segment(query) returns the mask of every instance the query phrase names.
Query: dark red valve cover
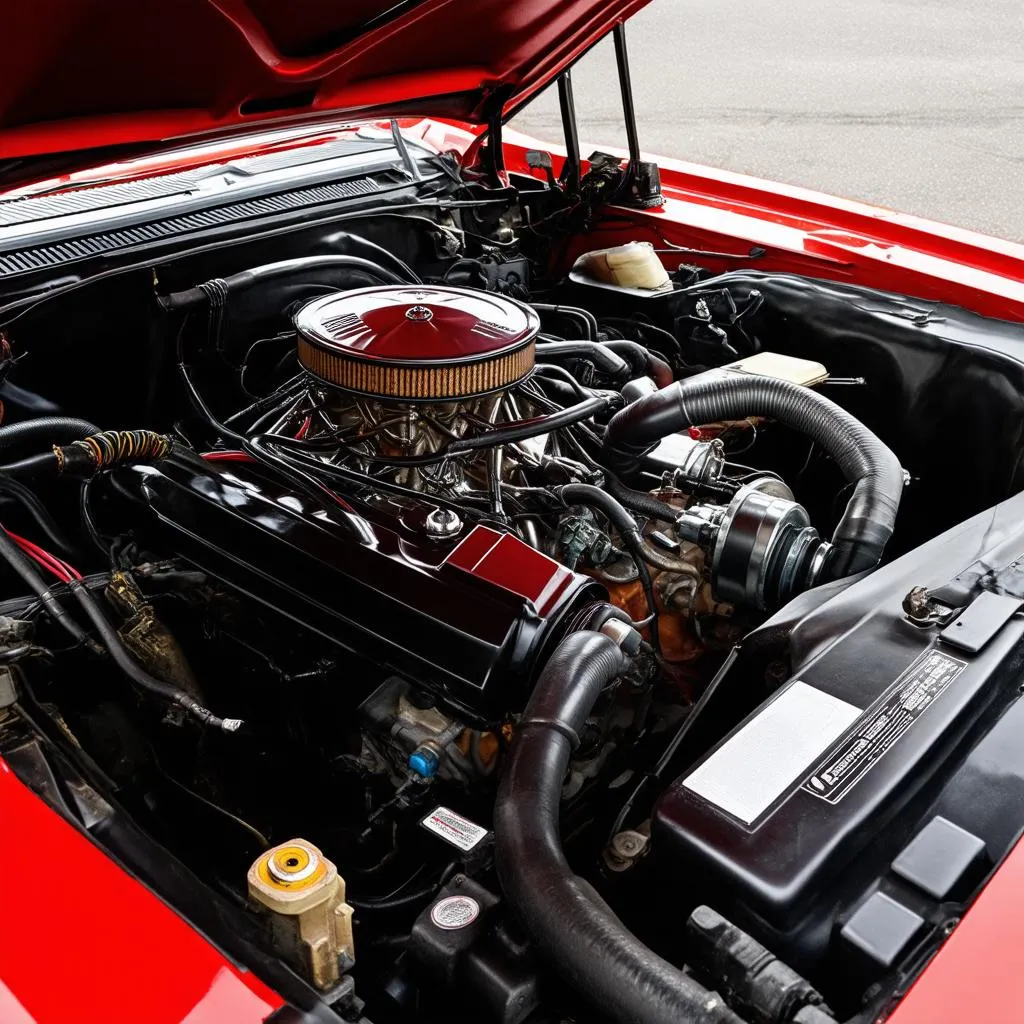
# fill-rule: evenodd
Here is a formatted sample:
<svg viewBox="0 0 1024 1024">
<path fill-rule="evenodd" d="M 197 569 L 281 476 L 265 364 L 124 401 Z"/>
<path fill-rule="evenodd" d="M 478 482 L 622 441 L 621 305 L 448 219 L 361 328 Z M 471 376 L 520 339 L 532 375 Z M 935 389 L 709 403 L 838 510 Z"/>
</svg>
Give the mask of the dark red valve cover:
<svg viewBox="0 0 1024 1024">
<path fill-rule="evenodd" d="M 504 296 L 466 289 L 411 285 L 359 289 L 318 299 L 304 306 L 295 317 L 300 363 L 324 382 L 346 390 L 392 399 L 438 401 L 474 397 L 510 386 L 530 372 L 534 359 L 534 340 L 539 328 L 539 318 L 532 308 Z"/>
</svg>

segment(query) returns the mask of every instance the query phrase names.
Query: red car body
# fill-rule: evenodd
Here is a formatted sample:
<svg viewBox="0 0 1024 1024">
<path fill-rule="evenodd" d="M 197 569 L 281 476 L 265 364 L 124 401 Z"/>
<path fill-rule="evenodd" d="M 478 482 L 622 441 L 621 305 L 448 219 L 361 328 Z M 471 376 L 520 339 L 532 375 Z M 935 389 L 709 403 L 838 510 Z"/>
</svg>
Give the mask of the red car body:
<svg viewBox="0 0 1024 1024">
<path fill-rule="evenodd" d="M 263 129 L 258 148 L 313 146 L 337 132 L 338 117 L 357 120 L 399 115 L 406 135 L 472 162 L 481 125 L 496 104 L 507 111 L 524 101 L 646 0 L 439 0 L 397 4 L 368 0 L 346 6 L 349 23 L 365 27 L 335 46 L 337 13 L 313 0 L 287 5 L 245 0 L 182 0 L 168 20 L 165 7 L 122 0 L 101 6 L 63 0 L 7 10 L 5 30 L 18 44 L 7 50 L 0 88 L 0 159 L 29 158 L 24 170 L 6 182 L 21 194 L 78 187 L 95 176 L 134 178 L 250 152 L 258 145 L 241 133 Z M 0 940 L 0 1020 L 8 1024 L 60 1021 L 72 992 L 79 1022 L 250 1024 L 271 1018 L 284 1001 L 243 966 L 230 961 L 168 906 L 0 764 L 0 859 L 9 873 L 3 884 L 4 926 Z M 658 157 L 665 205 L 652 210 L 622 209 L 615 227 L 599 227 L 585 240 L 588 248 L 636 239 L 719 254 L 702 260 L 711 270 L 726 271 L 745 264 L 754 245 L 765 251 L 758 268 L 842 281 L 948 302 L 993 317 L 1024 322 L 1024 246 L 845 200 Z M 1014 961 L 1024 934 L 1024 848 L 1018 844 L 890 1017 L 897 1024 L 1024 1020 L 1024 977 Z M 194 149 L 97 166 L 76 151 L 153 146 L 171 140 Z M 529 174 L 525 152 L 543 146 L 559 164 L 564 150 L 508 132 L 505 137 L 505 166 Z M 61 155 L 61 170 L 31 161 Z M 477 31 L 463 31 L 470 16 Z"/>
</svg>

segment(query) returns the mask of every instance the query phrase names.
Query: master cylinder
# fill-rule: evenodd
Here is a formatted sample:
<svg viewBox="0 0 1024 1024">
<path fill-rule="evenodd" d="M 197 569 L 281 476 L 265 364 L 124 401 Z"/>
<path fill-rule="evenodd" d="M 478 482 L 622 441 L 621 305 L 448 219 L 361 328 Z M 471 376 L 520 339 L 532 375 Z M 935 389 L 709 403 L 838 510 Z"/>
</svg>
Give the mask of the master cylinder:
<svg viewBox="0 0 1024 1024">
<path fill-rule="evenodd" d="M 286 957 L 294 962 L 317 988 L 327 991 L 339 982 L 342 973 L 355 963 L 352 924 L 353 909 L 345 901 L 345 883 L 334 864 L 325 858 L 319 849 L 303 839 L 295 839 L 264 852 L 253 864 L 247 873 L 250 898 L 268 913 L 275 946 Z"/>
</svg>

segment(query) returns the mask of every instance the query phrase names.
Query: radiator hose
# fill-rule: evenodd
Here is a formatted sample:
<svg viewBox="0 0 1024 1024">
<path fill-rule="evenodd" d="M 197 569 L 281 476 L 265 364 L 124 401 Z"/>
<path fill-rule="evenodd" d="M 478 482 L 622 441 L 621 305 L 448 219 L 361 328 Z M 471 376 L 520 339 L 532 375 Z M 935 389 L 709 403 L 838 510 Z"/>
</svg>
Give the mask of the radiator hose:
<svg viewBox="0 0 1024 1024">
<path fill-rule="evenodd" d="M 502 889 L 520 920 L 544 954 L 569 982 L 615 1021 L 650 1024 L 743 1024 L 718 996 L 651 951 L 629 932 L 591 886 L 573 873 L 565 858 L 559 838 L 559 807 L 563 782 L 578 735 L 603 689 L 622 672 L 627 659 L 612 638 L 589 629 L 568 635 L 556 649 L 541 674 L 512 743 L 498 790 L 495 820 L 497 867 Z"/>
<path fill-rule="evenodd" d="M 893 531 L 903 485 L 903 471 L 894 453 L 861 422 L 833 402 L 809 388 L 778 379 L 724 372 L 703 374 L 672 384 L 625 407 L 608 422 L 603 454 L 610 469 L 625 477 L 636 471 L 641 457 L 662 438 L 692 426 L 752 416 L 766 416 L 804 433 L 832 457 L 854 489 L 832 537 L 829 555 L 819 581 L 843 578 L 876 566 Z"/>
</svg>

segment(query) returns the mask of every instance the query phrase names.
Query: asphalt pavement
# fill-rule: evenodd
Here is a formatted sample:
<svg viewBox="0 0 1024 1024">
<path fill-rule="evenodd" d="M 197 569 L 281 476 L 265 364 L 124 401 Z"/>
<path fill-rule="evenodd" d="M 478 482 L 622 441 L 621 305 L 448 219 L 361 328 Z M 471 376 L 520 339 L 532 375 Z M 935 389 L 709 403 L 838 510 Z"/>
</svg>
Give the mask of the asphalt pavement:
<svg viewBox="0 0 1024 1024">
<path fill-rule="evenodd" d="M 642 149 L 840 195 L 1024 242 L 1024 4 L 1016 0 L 655 0 L 628 23 L 628 44 Z M 585 57 L 572 72 L 582 136 L 586 142 L 625 145 L 612 43 L 607 39 Z M 550 89 L 514 120 L 515 127 L 546 138 L 561 138 L 557 98 Z"/>
</svg>

